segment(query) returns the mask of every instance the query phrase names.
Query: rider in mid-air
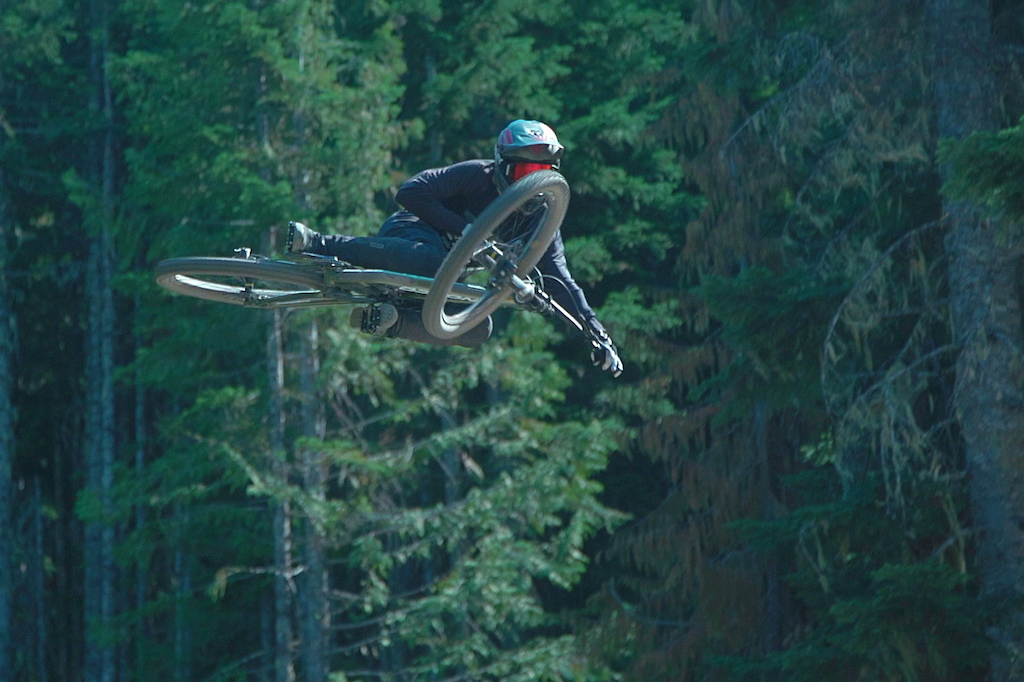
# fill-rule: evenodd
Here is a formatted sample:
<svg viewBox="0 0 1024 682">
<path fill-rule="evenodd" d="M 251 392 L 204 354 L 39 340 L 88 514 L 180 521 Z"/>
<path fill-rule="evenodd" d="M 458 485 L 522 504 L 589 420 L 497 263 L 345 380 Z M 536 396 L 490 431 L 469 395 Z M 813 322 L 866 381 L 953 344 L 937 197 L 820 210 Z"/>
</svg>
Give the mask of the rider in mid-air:
<svg viewBox="0 0 1024 682">
<path fill-rule="evenodd" d="M 332 256 L 358 266 L 433 277 L 453 244 L 460 238 L 465 228 L 503 191 L 519 179 L 535 171 L 557 169 L 564 150 L 551 127 L 537 121 L 515 120 L 498 135 L 493 160 L 470 160 L 439 168 L 424 170 L 404 183 L 394 198 L 403 208 L 387 218 L 376 237 L 355 237 L 343 235 L 323 235 L 299 223 L 290 223 L 287 250 Z M 537 266 L 543 276 L 555 278 L 565 286 L 554 286 L 551 295 L 565 309 L 575 314 L 593 335 L 596 345 L 592 353 L 593 364 L 618 376 L 623 367 L 615 346 L 568 270 L 561 235 L 559 230 Z M 491 319 L 451 341 L 441 341 L 427 332 L 417 311 L 398 310 L 389 304 L 353 310 L 352 325 L 367 333 L 434 344 L 479 345 L 490 337 Z"/>
</svg>

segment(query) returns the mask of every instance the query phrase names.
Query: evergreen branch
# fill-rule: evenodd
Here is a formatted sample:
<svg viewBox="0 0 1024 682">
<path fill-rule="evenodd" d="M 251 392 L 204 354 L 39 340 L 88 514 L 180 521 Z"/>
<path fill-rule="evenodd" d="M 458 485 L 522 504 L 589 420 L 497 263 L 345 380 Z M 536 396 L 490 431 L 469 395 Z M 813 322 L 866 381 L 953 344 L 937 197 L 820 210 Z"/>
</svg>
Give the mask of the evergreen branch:
<svg viewBox="0 0 1024 682">
<path fill-rule="evenodd" d="M 791 227 L 798 215 L 798 210 L 805 195 L 823 172 L 826 162 L 833 158 L 836 150 L 840 148 L 840 142 L 846 139 L 847 135 L 845 132 L 843 136 L 838 136 L 827 145 L 825 153 L 817 159 L 812 170 L 807 175 L 805 180 L 793 198 L 793 209 L 790 213 L 782 230 L 782 234 L 784 238 L 788 236 Z M 857 223 L 866 212 L 868 207 L 865 207 L 840 233 L 840 236 Z M 847 126 L 845 131 L 849 131 L 851 126 Z M 833 240 L 838 239 L 838 235 Z"/>
<path fill-rule="evenodd" d="M 357 630 L 371 626 L 380 625 L 384 623 L 390 618 L 396 615 L 402 615 L 401 611 L 397 612 L 388 612 L 374 618 L 348 623 L 337 623 L 332 619 L 330 628 L 331 632 L 341 632 Z M 344 610 L 336 610 L 331 612 L 332 617 L 344 613 Z"/>
<path fill-rule="evenodd" d="M 6 133 L 9 138 L 16 138 L 16 133 L 14 127 L 9 122 L 2 107 L 0 107 L 0 129 Z"/>
<path fill-rule="evenodd" d="M 939 560 L 944 553 L 954 545 L 959 545 L 962 547 L 966 540 L 967 536 L 978 535 L 979 531 L 971 529 L 963 530 L 958 534 L 950 536 L 938 547 L 929 555 L 929 560 Z"/>
<path fill-rule="evenodd" d="M 942 226 L 942 222 L 938 220 L 923 224 L 904 234 L 879 255 L 871 265 L 854 284 L 837 307 L 836 311 L 831 319 L 822 344 L 822 359 L 820 377 L 823 393 L 827 395 L 826 386 L 826 375 L 828 364 L 824 359 L 828 357 L 827 349 L 843 312 L 854 296 L 860 289 L 882 266 L 889 256 L 902 246 L 911 238 L 923 232 L 933 228 Z"/>
<path fill-rule="evenodd" d="M 358 651 L 371 644 L 379 643 L 382 635 L 378 633 L 360 640 L 340 646 L 333 647 L 328 654 L 332 655 L 343 654 Z M 332 626 L 330 631 L 334 632 L 336 628 Z"/>
<path fill-rule="evenodd" d="M 344 430 L 355 440 L 360 444 L 361 448 L 365 451 L 369 449 L 368 444 L 362 435 L 362 430 L 367 424 L 360 408 L 352 398 L 347 389 L 334 394 L 343 404 L 339 405 L 334 401 L 330 402 L 332 409 L 343 425 Z M 354 419 L 349 413 L 355 414 Z"/>
<path fill-rule="evenodd" d="M 291 586 L 294 578 L 305 571 L 305 567 L 300 565 L 288 571 L 282 571 L 274 567 L 259 567 L 227 566 L 218 570 L 212 583 L 206 592 L 215 599 L 223 596 L 227 586 L 227 582 L 236 576 L 241 575 L 247 577 L 262 575 L 269 575 L 277 577 L 285 577 Z"/>
<path fill-rule="evenodd" d="M 266 656 L 271 656 L 273 650 L 267 649 L 261 649 L 225 665 L 217 667 L 214 673 L 204 678 L 201 682 L 213 682 L 219 679 L 223 679 L 226 672 L 240 669 L 247 664 L 259 658 Z M 269 670 L 273 664 L 266 664 L 258 668 L 262 670 Z"/>
<path fill-rule="evenodd" d="M 636 622 L 648 625 L 653 625 L 659 627 L 688 628 L 692 622 L 691 620 L 683 621 L 672 620 L 656 618 L 640 614 L 635 611 L 636 607 L 627 603 L 619 594 L 615 585 L 615 579 L 610 579 L 608 583 L 610 594 L 622 610 L 625 615 Z"/>
<path fill-rule="evenodd" d="M 363 411 L 346 391 L 339 394 L 339 399 L 345 404 L 333 406 L 334 412 L 343 423 L 345 431 L 362 445 L 364 451 L 370 451 L 369 443 L 363 435 L 363 431 L 369 426 L 411 413 L 429 404 L 426 398 L 411 401 L 394 409 L 375 412 L 371 417 L 364 416 Z M 345 410 L 349 409 L 356 414 L 355 418 L 351 417 Z"/>
<path fill-rule="evenodd" d="M 1016 356 L 1018 360 L 1024 362 L 1024 351 L 1016 341 L 1006 334 L 1006 332 L 1001 329 L 990 329 L 988 331 L 990 335 L 1004 342 L 1013 352 Z"/>
<path fill-rule="evenodd" d="M 896 180 L 895 176 L 882 185 L 866 203 L 864 207 L 825 245 L 815 266 L 815 270 L 819 270 L 823 265 L 826 258 L 833 245 L 850 233 L 874 207 L 874 203 Z M 787 222 L 787 231 L 790 222 Z"/>
<path fill-rule="evenodd" d="M 825 570 L 822 566 L 825 562 L 822 552 L 821 543 L 814 528 L 816 522 L 807 522 L 800 530 L 798 534 L 798 544 L 801 552 L 816 575 L 824 593 L 828 595 L 831 591 L 829 578 Z M 814 539 L 818 552 L 817 560 L 813 557 L 805 542 L 805 537 L 809 531 L 814 531 Z"/>
<path fill-rule="evenodd" d="M 955 353 L 958 349 L 957 345 L 952 343 L 940 346 L 922 355 L 912 362 L 905 365 L 895 372 L 886 372 L 878 380 L 859 391 L 859 395 L 847 411 L 852 410 L 853 405 L 865 402 L 869 396 L 902 376 L 915 370 L 921 365 L 946 353 Z M 875 376 L 882 373 L 882 370 L 870 374 L 869 376 Z M 840 421 L 846 421 L 845 417 Z"/>
<path fill-rule="evenodd" d="M 825 79 L 818 77 L 818 72 L 824 71 L 826 66 L 832 63 L 832 54 L 836 51 L 832 50 L 823 55 L 807 72 L 798 82 L 772 97 L 745 120 L 738 128 L 723 144 L 719 153 L 723 158 L 727 150 L 746 128 L 752 125 L 768 111 L 784 100 L 792 99 L 795 95 L 812 85 L 816 85 Z M 835 46 L 837 51 L 851 41 L 852 33 Z"/>
<path fill-rule="evenodd" d="M 467 681 L 474 682 L 479 679 L 480 673 L 486 673 L 497 667 L 497 663 L 475 671 L 471 674 L 462 674 L 441 678 L 434 676 L 437 670 L 431 666 L 405 667 L 399 670 L 392 670 L 383 672 L 374 670 L 348 670 L 342 671 L 347 677 L 360 676 L 389 680 L 400 679 L 405 675 L 413 675 L 412 679 L 429 679 L 433 682 L 463 682 Z M 417 677 L 424 674 L 425 678 Z"/>
<path fill-rule="evenodd" d="M 1012 54 L 1012 55 L 1024 57 L 1024 46 L 1008 43 L 1001 43 L 996 48 L 999 52 Z"/>
<path fill-rule="evenodd" d="M 499 674 L 504 678 L 508 673 L 509 661 L 500 658 L 482 667 L 476 668 L 471 671 L 450 675 L 446 677 L 438 677 L 438 666 L 428 664 L 417 666 L 407 666 L 386 671 L 368 670 L 342 670 L 346 678 L 356 676 L 363 676 L 378 679 L 392 680 L 397 679 L 428 679 L 434 682 L 476 682 L 489 674 Z M 515 650 L 502 650 L 497 653 L 515 653 Z M 535 679 L 534 675 L 530 674 L 528 679 Z M 526 673 L 532 673 L 536 671 L 527 670 Z M 478 656 L 480 651 L 474 651 Z M 465 668 L 464 663 L 459 666 Z"/>
</svg>

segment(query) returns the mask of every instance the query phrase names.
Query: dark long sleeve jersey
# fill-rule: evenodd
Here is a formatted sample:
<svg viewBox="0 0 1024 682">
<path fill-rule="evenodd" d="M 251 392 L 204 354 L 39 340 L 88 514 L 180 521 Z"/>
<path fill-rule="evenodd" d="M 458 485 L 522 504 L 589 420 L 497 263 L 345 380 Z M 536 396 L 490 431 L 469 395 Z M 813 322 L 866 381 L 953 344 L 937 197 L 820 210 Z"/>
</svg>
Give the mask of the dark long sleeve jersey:
<svg viewBox="0 0 1024 682">
<path fill-rule="evenodd" d="M 461 162 L 446 167 L 424 170 L 404 183 L 396 195 L 396 201 L 404 208 L 402 219 L 418 219 L 444 236 L 459 238 L 468 223 L 485 209 L 499 195 L 492 179 L 495 166 L 494 161 L 481 159 Z M 567 265 L 562 237 L 559 229 L 537 267 L 543 275 L 559 279 L 565 287 L 555 283 L 545 287 L 560 305 L 583 321 L 588 321 L 595 317 L 582 290 L 572 277 Z"/>
</svg>

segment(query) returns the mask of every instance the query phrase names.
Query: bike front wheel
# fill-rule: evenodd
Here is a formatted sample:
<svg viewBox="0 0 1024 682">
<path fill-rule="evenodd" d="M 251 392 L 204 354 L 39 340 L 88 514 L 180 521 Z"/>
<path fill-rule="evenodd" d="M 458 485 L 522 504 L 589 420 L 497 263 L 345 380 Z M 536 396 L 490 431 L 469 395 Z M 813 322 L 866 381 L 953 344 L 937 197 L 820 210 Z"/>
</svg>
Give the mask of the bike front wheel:
<svg viewBox="0 0 1024 682">
<path fill-rule="evenodd" d="M 338 304 L 338 300 L 323 293 L 324 277 L 317 271 L 294 263 L 255 258 L 201 257 L 183 257 L 164 260 L 156 266 L 155 275 L 157 283 L 171 291 L 200 299 L 257 308 L 311 307 Z"/>
<path fill-rule="evenodd" d="M 559 173 L 552 171 L 539 171 L 530 174 L 513 184 L 486 208 L 447 255 L 437 272 L 424 302 L 422 314 L 424 325 L 431 334 L 442 339 L 450 339 L 462 335 L 483 321 L 516 291 L 516 278 L 526 277 L 538 263 L 552 241 L 564 218 L 569 202 L 569 185 Z M 483 296 L 468 305 L 452 304 L 449 300 L 452 291 L 471 265 L 482 266 L 488 277 Z"/>
</svg>

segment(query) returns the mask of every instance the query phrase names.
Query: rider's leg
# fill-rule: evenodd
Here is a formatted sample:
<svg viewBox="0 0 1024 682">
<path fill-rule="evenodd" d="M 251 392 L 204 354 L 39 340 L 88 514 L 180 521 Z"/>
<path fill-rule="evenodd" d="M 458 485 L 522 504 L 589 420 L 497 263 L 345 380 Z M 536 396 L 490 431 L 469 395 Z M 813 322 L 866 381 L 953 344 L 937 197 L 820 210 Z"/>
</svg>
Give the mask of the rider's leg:
<svg viewBox="0 0 1024 682">
<path fill-rule="evenodd" d="M 489 339 L 492 331 L 492 321 L 490 317 L 466 333 L 452 339 L 440 339 L 431 335 L 424 327 L 420 311 L 416 309 L 396 309 L 388 303 L 377 306 L 354 309 L 350 318 L 351 326 L 363 332 L 432 345 L 474 347 L 479 346 Z M 390 323 L 394 311 L 397 311 L 397 319 Z M 384 320 L 389 321 L 388 326 L 384 327 Z M 384 311 L 375 313 L 375 308 Z"/>
<path fill-rule="evenodd" d="M 375 237 L 353 237 L 342 235 L 324 235 L 305 228 L 303 250 L 321 255 L 329 255 L 362 267 L 383 269 L 430 277 L 434 275 L 446 255 L 446 249 L 440 234 L 420 221 L 406 219 L 400 213 L 389 218 Z M 385 313 L 368 308 L 355 308 L 351 318 L 351 325 L 364 332 L 433 345 L 475 347 L 488 340 L 492 330 L 491 317 L 459 337 L 443 340 L 429 334 L 422 323 L 421 311 L 414 309 L 397 310 L 398 315 L 394 323 L 390 304 L 381 304 L 378 309 L 390 308 Z"/>
<path fill-rule="evenodd" d="M 448 346 L 460 346 L 472 348 L 480 346 L 490 338 L 492 331 L 492 321 L 489 316 L 477 326 L 461 335 L 451 339 L 440 339 L 430 334 L 423 325 L 421 310 L 399 310 L 399 319 L 389 332 L 388 336 L 426 344 Z"/>
<path fill-rule="evenodd" d="M 428 243 L 398 238 L 364 237 L 346 237 L 333 235 L 325 238 L 326 247 L 322 255 L 332 255 L 348 263 L 371 269 L 380 269 L 432 278 L 446 255 L 443 250 L 438 250 Z"/>
<path fill-rule="evenodd" d="M 428 277 L 433 277 L 447 253 L 443 241 L 437 232 L 422 222 L 406 220 L 392 215 L 383 225 L 376 237 L 353 237 L 345 235 L 324 235 L 305 228 L 302 241 L 303 251 L 316 254 L 333 256 L 346 262 L 366 268 L 389 270 Z"/>
</svg>

